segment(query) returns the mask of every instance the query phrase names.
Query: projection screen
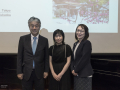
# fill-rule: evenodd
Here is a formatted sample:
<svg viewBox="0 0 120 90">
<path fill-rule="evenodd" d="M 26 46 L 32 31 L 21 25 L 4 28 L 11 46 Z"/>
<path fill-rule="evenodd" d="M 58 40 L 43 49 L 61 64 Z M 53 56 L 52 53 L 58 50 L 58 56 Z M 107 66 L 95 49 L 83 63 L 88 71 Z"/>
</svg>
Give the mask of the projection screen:
<svg viewBox="0 0 120 90">
<path fill-rule="evenodd" d="M 53 38 L 52 33 L 53 35 L 54 30 L 59 29 L 63 30 L 65 33 L 65 40 L 66 44 L 69 44 L 72 49 L 73 44 L 75 41 L 75 30 L 78 24 L 86 24 L 89 28 L 89 34 L 90 32 L 89 40 L 91 41 L 93 50 L 92 49 L 92 53 L 120 53 L 120 39 L 119 41 L 120 35 L 120 28 L 119 24 L 120 18 L 119 16 L 120 4 L 119 0 L 33 0 L 0 0 L 0 49 L 0 53 L 17 53 L 17 52 L 19 37 L 23 35 L 28 34 L 30 33 L 28 25 L 28 19 L 33 16 L 38 17 L 41 21 L 41 27 L 40 34 L 48 38 L 49 42 L 49 46 L 53 45 Z"/>
</svg>

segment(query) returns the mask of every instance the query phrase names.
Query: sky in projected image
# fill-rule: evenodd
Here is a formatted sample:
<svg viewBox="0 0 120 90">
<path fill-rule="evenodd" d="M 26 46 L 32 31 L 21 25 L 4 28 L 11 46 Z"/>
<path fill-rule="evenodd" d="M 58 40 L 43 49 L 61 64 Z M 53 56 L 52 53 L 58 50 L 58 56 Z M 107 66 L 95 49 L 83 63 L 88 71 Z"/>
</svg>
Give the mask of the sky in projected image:
<svg viewBox="0 0 120 90">
<path fill-rule="evenodd" d="M 28 24 L 27 22 L 30 17 L 33 16 L 40 18 L 41 22 L 42 22 L 41 29 L 44 28 L 48 30 L 48 32 L 52 32 L 56 29 L 61 29 L 65 32 L 74 32 L 78 24 L 86 24 L 89 28 L 89 32 L 94 33 L 117 33 L 118 31 L 118 0 L 36 0 L 35 2 L 32 0 L 0 0 L 0 32 L 29 32 Z M 22 3 L 22 7 L 21 5 Z"/>
</svg>

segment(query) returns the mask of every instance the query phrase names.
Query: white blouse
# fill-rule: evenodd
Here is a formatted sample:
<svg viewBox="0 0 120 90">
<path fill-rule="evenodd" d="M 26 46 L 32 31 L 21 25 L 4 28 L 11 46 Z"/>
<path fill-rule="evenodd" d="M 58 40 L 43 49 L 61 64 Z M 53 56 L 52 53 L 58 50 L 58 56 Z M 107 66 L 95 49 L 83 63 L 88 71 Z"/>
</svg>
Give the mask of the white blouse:
<svg viewBox="0 0 120 90">
<path fill-rule="evenodd" d="M 80 43 L 77 43 L 77 44 L 74 51 L 74 60 L 75 58 L 76 51 Z"/>
</svg>

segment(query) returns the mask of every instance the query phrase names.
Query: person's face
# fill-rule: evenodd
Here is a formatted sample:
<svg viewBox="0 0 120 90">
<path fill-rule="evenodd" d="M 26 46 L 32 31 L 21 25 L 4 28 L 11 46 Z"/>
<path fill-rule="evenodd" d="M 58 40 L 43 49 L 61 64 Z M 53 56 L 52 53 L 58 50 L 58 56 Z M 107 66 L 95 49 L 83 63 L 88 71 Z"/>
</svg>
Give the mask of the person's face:
<svg viewBox="0 0 120 90">
<path fill-rule="evenodd" d="M 56 34 L 55 37 L 55 42 L 58 44 L 62 44 L 63 38 L 64 37 L 60 34 Z"/>
<path fill-rule="evenodd" d="M 33 36 L 37 36 L 39 33 L 40 28 L 40 24 L 35 21 L 32 21 L 29 25 L 29 27 L 30 31 Z"/>
<path fill-rule="evenodd" d="M 83 27 L 79 26 L 78 27 L 76 31 L 76 35 L 79 40 L 84 38 L 85 36 L 85 30 L 81 28 Z"/>
</svg>

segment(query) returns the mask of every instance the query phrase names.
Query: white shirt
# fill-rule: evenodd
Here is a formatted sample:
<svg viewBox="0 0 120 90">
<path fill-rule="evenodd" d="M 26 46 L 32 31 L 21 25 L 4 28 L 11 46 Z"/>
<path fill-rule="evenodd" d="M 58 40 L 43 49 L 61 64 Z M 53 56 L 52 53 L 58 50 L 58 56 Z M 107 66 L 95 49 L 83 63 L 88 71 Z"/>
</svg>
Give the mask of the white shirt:
<svg viewBox="0 0 120 90">
<path fill-rule="evenodd" d="M 31 33 L 31 47 L 32 47 L 34 39 L 32 38 L 34 37 Z M 36 42 L 38 45 L 39 34 L 35 37 L 37 37 Z"/>
<path fill-rule="evenodd" d="M 74 51 L 74 60 L 75 58 L 76 51 L 80 43 L 77 43 L 77 44 Z"/>
</svg>

